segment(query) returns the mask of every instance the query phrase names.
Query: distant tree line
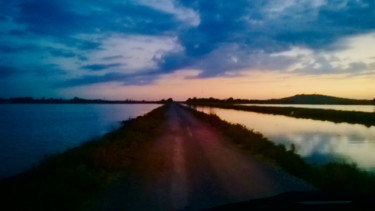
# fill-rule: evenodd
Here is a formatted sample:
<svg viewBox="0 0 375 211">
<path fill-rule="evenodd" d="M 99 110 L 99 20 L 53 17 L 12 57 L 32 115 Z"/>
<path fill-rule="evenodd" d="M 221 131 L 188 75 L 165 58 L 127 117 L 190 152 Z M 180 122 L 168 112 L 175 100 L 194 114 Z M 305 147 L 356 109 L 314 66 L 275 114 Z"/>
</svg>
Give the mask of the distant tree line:
<svg viewBox="0 0 375 211">
<path fill-rule="evenodd" d="M 199 98 L 193 97 L 195 98 L 188 98 L 186 101 L 186 103 L 228 103 L 232 104 L 245 103 L 251 103 L 252 101 L 253 100 L 239 99 L 234 99 L 231 97 L 227 99 L 219 99 L 211 97 L 209 98 Z"/>
<path fill-rule="evenodd" d="M 321 95 L 316 94 L 310 95 L 300 94 L 302 95 L 296 95 L 291 97 L 276 99 L 262 100 L 240 99 L 235 99 L 231 97 L 226 99 L 219 99 L 211 97 L 209 98 L 195 98 L 197 97 L 187 99 L 186 103 L 191 104 L 215 104 L 219 103 L 224 104 L 222 103 L 229 104 L 243 104 L 247 103 L 260 104 L 331 104 L 354 105 L 375 105 L 375 99 L 371 100 L 362 100 L 343 98 Z"/>
<path fill-rule="evenodd" d="M 37 99 L 35 99 L 31 97 L 18 97 L 16 98 L 7 98 L 9 99 L 0 98 L 0 103 L 5 104 L 5 103 L 14 104 L 122 104 L 143 103 L 164 103 L 168 102 L 169 98 L 168 100 L 150 101 L 140 100 L 142 101 L 132 100 L 127 99 L 125 100 L 117 100 L 111 101 L 113 100 L 92 99 L 84 99 L 76 97 L 72 99 L 52 98 L 44 98 L 44 97 Z"/>
</svg>

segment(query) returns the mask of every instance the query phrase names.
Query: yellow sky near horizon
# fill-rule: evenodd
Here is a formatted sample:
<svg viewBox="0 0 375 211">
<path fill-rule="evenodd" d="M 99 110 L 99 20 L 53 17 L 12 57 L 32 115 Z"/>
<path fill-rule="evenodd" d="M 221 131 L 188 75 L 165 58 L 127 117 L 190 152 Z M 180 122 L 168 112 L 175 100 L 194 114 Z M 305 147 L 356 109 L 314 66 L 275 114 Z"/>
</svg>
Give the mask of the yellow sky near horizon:
<svg viewBox="0 0 375 211">
<path fill-rule="evenodd" d="M 65 90 L 63 95 L 74 97 L 74 93 L 78 91 L 88 98 L 100 98 L 112 100 L 118 99 L 151 100 L 157 100 L 171 97 L 176 100 L 185 100 L 191 97 L 212 97 L 224 99 L 228 97 L 250 99 L 264 99 L 288 97 L 297 94 L 321 94 L 347 98 L 362 99 L 375 99 L 375 75 L 368 75 L 364 76 L 360 75 L 355 76 L 346 74 L 336 74 L 304 75 L 293 72 L 269 71 L 243 71 L 240 76 L 229 77 L 201 78 L 196 77 L 200 72 L 196 70 L 182 70 L 169 74 L 163 75 L 154 83 L 150 85 L 125 86 L 120 83 L 104 83 L 100 85 L 96 84 L 95 87 L 77 87 Z"/>
</svg>

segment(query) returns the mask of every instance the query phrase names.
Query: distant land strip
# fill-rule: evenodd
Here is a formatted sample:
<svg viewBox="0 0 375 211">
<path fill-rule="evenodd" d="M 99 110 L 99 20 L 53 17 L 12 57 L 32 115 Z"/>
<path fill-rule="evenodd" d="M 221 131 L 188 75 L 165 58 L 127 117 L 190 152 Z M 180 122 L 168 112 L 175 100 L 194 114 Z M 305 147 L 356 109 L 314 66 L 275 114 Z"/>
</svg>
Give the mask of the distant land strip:
<svg viewBox="0 0 375 211">
<path fill-rule="evenodd" d="M 368 99 L 353 99 L 330 96 L 318 94 L 299 94 L 289 97 L 282 98 L 276 99 L 258 100 L 250 99 L 235 99 L 231 97 L 227 99 L 218 99 L 210 97 L 211 98 L 190 98 L 186 101 L 188 102 L 213 103 L 219 103 L 242 104 L 318 104 L 341 105 L 375 105 L 375 99 L 370 100 Z"/>
<path fill-rule="evenodd" d="M 344 111 L 329 109 L 304 108 L 288 107 L 252 106 L 241 105 L 237 105 L 226 103 L 211 103 L 191 102 L 191 101 L 186 104 L 193 106 L 205 106 L 221 108 L 255 112 L 260 113 L 279 115 L 289 116 L 289 117 L 309 119 L 318 120 L 329 121 L 337 123 L 343 123 L 360 124 L 364 125 L 368 127 L 375 125 L 375 113 L 355 111 Z"/>
<path fill-rule="evenodd" d="M 17 98 L 12 98 L 6 99 L 0 98 L 0 104 L 141 104 L 148 104 L 146 103 L 153 104 L 164 104 L 164 103 L 172 101 L 172 99 L 165 100 L 165 99 L 160 100 L 156 101 L 136 100 L 129 100 L 131 99 L 123 100 L 114 100 L 92 99 L 84 99 L 76 97 L 72 99 L 65 99 L 49 98 L 45 98 L 35 99 L 31 97 L 19 97 Z"/>
</svg>

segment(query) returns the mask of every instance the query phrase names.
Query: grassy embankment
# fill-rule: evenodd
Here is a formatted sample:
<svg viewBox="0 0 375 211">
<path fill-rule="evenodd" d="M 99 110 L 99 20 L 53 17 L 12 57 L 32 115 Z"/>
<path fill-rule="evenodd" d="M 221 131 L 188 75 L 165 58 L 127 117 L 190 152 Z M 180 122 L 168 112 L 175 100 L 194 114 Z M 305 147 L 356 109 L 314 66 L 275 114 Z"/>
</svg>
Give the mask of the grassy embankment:
<svg viewBox="0 0 375 211">
<path fill-rule="evenodd" d="M 321 190 L 346 193 L 365 194 L 375 194 L 375 175 L 358 169 L 354 164 L 336 163 L 332 163 L 321 166 L 308 165 L 301 156 L 297 155 L 294 150 L 287 150 L 284 145 L 278 145 L 272 142 L 259 133 L 254 132 L 239 124 L 232 124 L 222 120 L 218 116 L 211 114 L 211 115 L 188 108 L 186 108 L 197 118 L 207 123 L 221 133 L 225 138 L 241 148 L 246 152 L 252 154 L 259 155 L 283 168 L 283 169 L 292 174 L 309 182 Z"/>
<path fill-rule="evenodd" d="M 140 150 L 159 135 L 165 115 L 165 106 L 156 109 L 145 115 L 132 120 L 124 121 L 122 127 L 99 138 L 85 143 L 79 147 L 71 149 L 62 154 L 50 157 L 44 160 L 30 171 L 20 175 L 1 181 L 0 182 L 0 210 L 76 210 L 89 209 L 97 197 L 106 190 L 111 183 L 122 175 L 127 172 L 129 166 L 139 155 Z"/>
<path fill-rule="evenodd" d="M 280 115 L 288 116 L 296 118 L 301 118 L 318 120 L 329 121 L 337 123 L 342 123 L 342 122 L 354 124 L 362 124 L 369 127 L 375 125 L 375 113 L 354 111 L 342 111 L 330 109 L 301 108 L 289 107 L 278 107 L 256 106 L 237 105 L 225 103 L 192 103 L 188 105 L 197 106 L 206 106 L 236 110 L 249 111 L 260 113 Z"/>
</svg>

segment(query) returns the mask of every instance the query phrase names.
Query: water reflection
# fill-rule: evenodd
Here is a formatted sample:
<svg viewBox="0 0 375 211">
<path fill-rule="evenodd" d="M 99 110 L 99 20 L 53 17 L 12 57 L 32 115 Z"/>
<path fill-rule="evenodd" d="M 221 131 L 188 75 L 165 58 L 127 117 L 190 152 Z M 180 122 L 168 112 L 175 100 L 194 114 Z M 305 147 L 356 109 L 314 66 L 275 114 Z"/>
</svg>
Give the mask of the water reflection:
<svg viewBox="0 0 375 211">
<path fill-rule="evenodd" d="M 146 113 L 161 105 L 153 104 L 0 104 L 0 179 L 12 175 L 23 172 L 39 162 L 44 156 L 62 152 L 69 148 L 75 147 L 96 136 L 99 136 L 119 126 L 121 121 Z"/>
<path fill-rule="evenodd" d="M 310 104 L 238 104 L 240 105 L 257 106 L 261 106 L 280 107 L 288 107 L 307 108 L 327 109 L 328 109 L 347 111 L 352 111 L 371 112 L 375 112 L 375 105 L 324 105 L 318 104 L 320 105 Z"/>
<path fill-rule="evenodd" d="M 197 110 L 207 113 L 216 113 L 220 118 L 233 123 L 239 123 L 244 125 L 248 128 L 258 131 L 274 142 L 283 144 L 290 148 L 293 143 L 298 153 L 304 157 L 308 162 L 322 164 L 331 161 L 344 161 L 354 162 L 360 167 L 364 169 L 375 170 L 375 126 L 367 127 L 357 124 L 350 124 L 344 123 L 336 124 L 331 122 L 305 119 L 299 119 L 277 115 L 262 114 L 251 112 L 215 108 L 201 107 L 197 107 Z"/>
</svg>

